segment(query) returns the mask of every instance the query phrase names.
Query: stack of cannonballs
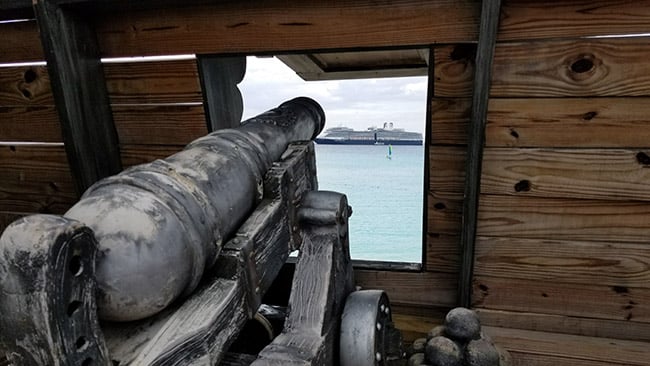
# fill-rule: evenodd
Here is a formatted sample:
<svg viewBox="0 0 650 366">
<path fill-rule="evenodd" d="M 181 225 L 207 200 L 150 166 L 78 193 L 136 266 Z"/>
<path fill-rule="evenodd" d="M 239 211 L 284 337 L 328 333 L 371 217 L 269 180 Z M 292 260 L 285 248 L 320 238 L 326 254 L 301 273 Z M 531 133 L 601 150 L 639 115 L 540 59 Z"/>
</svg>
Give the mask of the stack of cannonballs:
<svg viewBox="0 0 650 366">
<path fill-rule="evenodd" d="M 422 338 L 415 340 L 412 346 L 408 366 L 511 366 L 510 355 L 506 351 L 495 346 L 489 338 L 482 333 L 479 318 L 474 311 L 464 308 L 455 308 L 446 315 L 445 324 L 433 328 L 428 334 L 426 339 Z"/>
</svg>

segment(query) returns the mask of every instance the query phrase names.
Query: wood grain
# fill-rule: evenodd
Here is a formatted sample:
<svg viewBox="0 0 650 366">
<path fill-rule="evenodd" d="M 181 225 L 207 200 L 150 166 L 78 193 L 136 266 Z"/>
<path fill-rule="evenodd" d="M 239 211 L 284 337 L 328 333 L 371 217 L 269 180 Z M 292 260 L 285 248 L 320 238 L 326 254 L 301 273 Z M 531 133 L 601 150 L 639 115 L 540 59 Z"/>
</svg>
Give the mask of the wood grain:
<svg viewBox="0 0 650 366">
<path fill-rule="evenodd" d="M 554 40 L 531 42 L 498 43 L 495 52 L 491 92 L 491 97 L 549 97 L 630 96 L 650 96 L 650 66 L 646 61 L 650 54 L 647 38 L 639 38 Z M 465 97 L 471 95 L 473 68 L 472 45 L 460 44 L 435 48 L 434 97 Z"/>
<path fill-rule="evenodd" d="M 61 142 L 62 140 L 60 125 L 56 110 L 52 107 L 44 106 L 27 106 L 25 107 L 0 107 L 0 143 L 21 141 L 34 142 Z"/>
<path fill-rule="evenodd" d="M 0 147 L 0 195 L 0 211 L 46 213 L 63 213 L 77 200 L 63 146 L 4 145 Z"/>
<path fill-rule="evenodd" d="M 113 116 L 118 133 L 120 144 L 125 145 L 184 145 L 208 133 L 205 118 L 203 105 L 138 105 L 132 106 L 112 105 Z"/>
<path fill-rule="evenodd" d="M 602 319 L 629 321 L 650 323 L 650 291 L 646 288 L 635 288 L 627 287 L 624 280 L 618 286 L 575 284 L 562 283 L 550 280 L 533 280 L 484 276 L 476 274 L 473 280 L 473 307 L 498 310 L 547 314 Z"/>
<path fill-rule="evenodd" d="M 650 102 L 649 98 L 642 97 L 628 98 L 496 98 L 490 99 L 486 135 L 486 147 L 624 147 L 648 147 L 650 139 L 650 116 L 647 112 L 647 106 Z M 435 145 L 465 144 L 467 138 L 466 131 L 469 119 L 470 98 L 431 98 L 432 120 L 430 141 Z"/>
<path fill-rule="evenodd" d="M 196 60 L 181 60 L 146 62 L 114 63 L 104 63 L 104 67 L 108 92 L 112 104 L 178 103 L 202 102 L 202 95 L 198 75 Z"/>
<path fill-rule="evenodd" d="M 484 152 L 481 192 L 487 194 L 568 198 L 611 200 L 650 200 L 650 158 L 647 158 L 650 150 L 588 149 L 538 149 L 486 148 Z"/>
<path fill-rule="evenodd" d="M 471 0 L 456 1 L 448 0 L 430 1 L 402 0 L 387 2 L 341 0 L 334 2 L 324 2 L 313 0 L 291 3 L 281 0 L 247 2 L 222 2 L 218 4 L 192 7 L 156 9 L 107 14 L 98 21 L 97 30 L 103 56 L 143 55 L 161 55 L 195 53 L 255 53 L 281 50 L 285 51 L 352 48 L 359 47 L 385 47 L 422 45 L 437 42 L 455 42 L 476 38 L 479 10 L 478 3 Z"/>
<path fill-rule="evenodd" d="M 478 236 L 513 237 L 540 239 L 599 241 L 608 242 L 647 243 L 650 235 L 650 206 L 645 202 L 637 202 L 543 198 L 482 195 L 480 205 Z"/>
<path fill-rule="evenodd" d="M 503 328 L 485 327 L 484 331 L 493 339 L 495 343 L 510 351 L 513 356 L 514 366 L 571 366 L 580 365 L 595 366 L 618 365 L 636 366 L 647 365 L 648 343 L 644 342 L 619 340 L 605 338 L 589 337 Z"/>
<path fill-rule="evenodd" d="M 460 239 L 458 235 L 443 234 L 427 232 L 426 251 L 426 270 L 432 272 L 439 272 L 457 274 L 459 269 Z"/>
<path fill-rule="evenodd" d="M 475 260 L 475 272 L 477 276 L 487 276 L 518 279 L 548 281 L 575 284 L 613 286 L 619 286 L 623 284 L 627 287 L 642 288 L 650 291 L 650 253 L 647 243 L 639 244 L 608 242 L 593 242 L 533 239 L 478 237 Z"/>
<path fill-rule="evenodd" d="M 443 197 L 449 199 L 457 199 L 462 200 L 463 196 L 463 185 L 465 177 L 465 165 L 466 149 L 462 147 L 452 146 L 434 146 L 429 149 L 429 190 L 434 196 Z"/>
<path fill-rule="evenodd" d="M 111 63 L 104 63 L 103 67 L 110 99 L 112 104 L 180 103 L 202 103 L 202 94 L 195 60 L 173 60 L 169 61 Z M 49 77 L 46 66 L 16 66 L 0 68 L 0 106 L 37 105 L 54 105 Z"/>
<path fill-rule="evenodd" d="M 140 164 L 148 163 L 157 159 L 162 159 L 175 153 L 183 149 L 186 145 L 130 145 L 121 145 L 120 148 L 122 163 L 125 169 L 132 166 Z"/>
<path fill-rule="evenodd" d="M 355 270 L 355 283 L 365 289 L 381 289 L 385 290 L 392 304 L 401 305 L 433 306 L 450 307 L 455 304 L 456 290 L 457 280 L 455 275 L 440 273 L 418 272 L 390 272 L 384 271 L 362 270 Z"/>
<path fill-rule="evenodd" d="M 38 27 L 35 21 L 31 21 L 7 23 L 0 23 L 0 32 L 3 36 L 3 40 L 0 44 L 0 63 L 28 62 L 39 61 L 43 61 L 44 57 L 39 35 Z"/>
<path fill-rule="evenodd" d="M 508 40 L 557 38 L 646 33 L 650 32 L 650 26 L 647 21 L 650 16 L 650 1 L 646 0 L 630 2 L 622 0 L 582 0 L 556 1 L 513 0 L 504 2 L 500 24 L 499 40 Z"/>
<path fill-rule="evenodd" d="M 486 146 L 503 147 L 510 146 L 521 147 L 650 147 L 650 115 L 647 111 L 650 98 L 639 97 L 631 98 L 604 98 L 551 98 L 491 99 L 488 117 Z M 459 122 L 463 119 L 458 117 Z"/>
<path fill-rule="evenodd" d="M 650 342 L 650 324 L 624 320 L 609 320 L 557 315 L 484 309 L 476 309 L 482 325 L 489 326 L 568 334 L 584 336 Z"/>
<path fill-rule="evenodd" d="M 45 66 L 18 66 L 16 67 L 4 67 L 0 68 L 0 106 L 44 105 L 54 105 L 50 83 L 50 79 Z"/>
</svg>

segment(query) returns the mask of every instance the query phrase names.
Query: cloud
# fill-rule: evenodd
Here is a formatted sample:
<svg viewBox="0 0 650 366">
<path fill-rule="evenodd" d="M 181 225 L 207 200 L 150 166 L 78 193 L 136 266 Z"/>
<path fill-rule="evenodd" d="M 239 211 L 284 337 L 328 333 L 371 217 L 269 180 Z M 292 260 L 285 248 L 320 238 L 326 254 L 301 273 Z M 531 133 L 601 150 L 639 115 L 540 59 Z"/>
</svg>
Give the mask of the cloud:
<svg viewBox="0 0 650 366">
<path fill-rule="evenodd" d="M 306 82 L 296 75 L 294 71 L 277 59 L 249 57 L 247 61 L 247 72 L 243 82 L 239 85 L 244 99 L 244 118 L 248 118 L 274 107 L 287 100 L 299 96 L 308 96 L 319 102 L 326 112 L 327 123 L 326 128 L 343 125 L 357 129 L 365 129 L 370 126 L 378 126 L 387 121 L 393 121 L 396 126 L 412 131 L 423 132 L 425 122 L 427 77 L 367 79 L 328 81 L 314 81 Z"/>
</svg>

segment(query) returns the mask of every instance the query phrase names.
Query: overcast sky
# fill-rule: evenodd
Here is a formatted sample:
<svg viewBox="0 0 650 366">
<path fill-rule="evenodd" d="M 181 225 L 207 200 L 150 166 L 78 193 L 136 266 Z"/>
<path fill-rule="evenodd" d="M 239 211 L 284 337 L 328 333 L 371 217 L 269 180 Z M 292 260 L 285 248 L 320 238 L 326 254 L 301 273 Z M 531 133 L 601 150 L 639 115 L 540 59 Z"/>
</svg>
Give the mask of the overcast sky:
<svg viewBox="0 0 650 366">
<path fill-rule="evenodd" d="M 326 128 L 341 126 L 345 126 L 360 130 L 372 126 L 381 126 L 385 122 L 394 122 L 395 126 L 410 131 L 424 132 L 426 104 L 427 77 L 417 77 L 370 79 L 332 81 L 304 81 L 292 70 L 276 58 L 266 58 L 248 57 L 246 75 L 243 82 L 239 84 L 244 100 L 244 120 L 278 105 L 285 101 L 298 96 L 308 96 L 320 103 L 326 114 Z"/>
</svg>

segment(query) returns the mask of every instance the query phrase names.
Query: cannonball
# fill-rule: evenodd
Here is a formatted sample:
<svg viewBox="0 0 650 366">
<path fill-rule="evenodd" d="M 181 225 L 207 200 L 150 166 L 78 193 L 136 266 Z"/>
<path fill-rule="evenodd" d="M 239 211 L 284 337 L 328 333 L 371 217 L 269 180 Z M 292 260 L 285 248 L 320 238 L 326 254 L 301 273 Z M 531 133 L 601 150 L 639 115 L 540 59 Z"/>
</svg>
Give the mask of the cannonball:
<svg viewBox="0 0 650 366">
<path fill-rule="evenodd" d="M 427 341 L 427 339 L 425 338 L 419 338 L 415 340 L 414 341 L 412 345 L 413 353 L 421 353 L 425 352 L 425 348 Z"/>
<path fill-rule="evenodd" d="M 422 366 L 425 362 L 425 357 L 424 353 L 415 353 L 409 358 L 408 362 L 408 366 Z"/>
<path fill-rule="evenodd" d="M 509 366 L 513 365 L 512 358 L 509 352 L 501 347 L 497 345 L 495 345 L 495 347 L 499 355 L 499 366 Z"/>
<path fill-rule="evenodd" d="M 460 342 L 465 342 L 474 339 L 478 339 L 480 336 L 480 321 L 477 314 L 473 311 L 469 309 L 459 307 L 451 310 L 446 316 L 445 321 L 446 328 L 445 331 L 447 336 Z"/>
<path fill-rule="evenodd" d="M 468 366 L 499 366 L 499 353 L 492 343 L 483 339 L 476 340 L 473 340 L 468 343 L 466 349 L 466 361 Z"/>
<path fill-rule="evenodd" d="M 462 357 L 463 357 L 461 348 L 457 343 L 450 339 L 442 336 L 438 336 L 431 339 L 427 342 L 425 354 L 428 362 L 435 366 L 462 366 Z"/>
<path fill-rule="evenodd" d="M 429 340 L 435 337 L 440 336 L 445 336 L 445 326 L 443 325 L 438 325 L 430 330 L 427 335 L 427 340 Z"/>
</svg>

